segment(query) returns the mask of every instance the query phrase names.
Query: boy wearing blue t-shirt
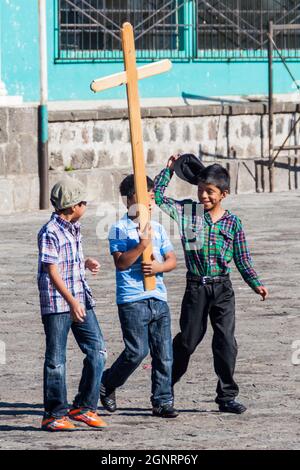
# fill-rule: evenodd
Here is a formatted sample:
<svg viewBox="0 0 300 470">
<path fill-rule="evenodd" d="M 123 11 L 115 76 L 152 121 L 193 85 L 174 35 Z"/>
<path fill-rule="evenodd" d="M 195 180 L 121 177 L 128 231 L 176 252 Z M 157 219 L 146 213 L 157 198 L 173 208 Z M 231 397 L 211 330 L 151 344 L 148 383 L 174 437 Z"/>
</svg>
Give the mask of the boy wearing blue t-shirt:
<svg viewBox="0 0 300 470">
<path fill-rule="evenodd" d="M 176 266 L 176 259 L 172 246 L 164 229 L 159 223 L 152 221 L 141 234 L 139 226 L 136 222 L 136 201 L 133 175 L 129 175 L 122 182 L 120 186 L 120 194 L 127 199 L 128 212 L 115 224 L 111 227 L 109 235 L 110 251 L 113 256 L 116 269 L 117 302 L 125 349 L 111 367 L 103 373 L 100 394 L 101 402 L 105 409 L 111 412 L 116 411 L 116 398 L 115 391 L 118 387 L 122 386 L 147 355 L 149 350 L 152 357 L 152 393 L 151 400 L 153 408 L 153 415 L 168 418 L 175 418 L 178 414 L 173 405 L 173 397 L 171 380 L 173 359 L 170 314 L 167 302 L 167 294 L 163 279 L 163 273 L 173 270 Z M 154 260 L 148 264 L 141 262 L 141 255 L 152 239 Z M 156 290 L 145 291 L 143 281 L 144 274 L 149 275 L 155 274 L 156 280 Z M 147 177 L 147 183 L 150 211 L 154 202 L 153 181 Z"/>
</svg>

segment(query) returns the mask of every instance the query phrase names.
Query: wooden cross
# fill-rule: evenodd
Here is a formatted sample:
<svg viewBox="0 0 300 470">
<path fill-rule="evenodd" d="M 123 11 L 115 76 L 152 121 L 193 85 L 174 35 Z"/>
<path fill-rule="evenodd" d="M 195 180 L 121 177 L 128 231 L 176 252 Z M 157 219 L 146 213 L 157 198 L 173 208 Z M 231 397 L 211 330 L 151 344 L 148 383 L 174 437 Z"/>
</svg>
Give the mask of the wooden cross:
<svg viewBox="0 0 300 470">
<path fill-rule="evenodd" d="M 125 84 L 127 88 L 127 95 L 131 141 L 135 188 L 138 210 L 140 229 L 143 230 L 150 219 L 150 214 L 148 206 L 148 196 L 145 165 L 143 145 L 142 123 L 138 87 L 138 80 L 168 71 L 172 65 L 170 60 L 164 60 L 137 68 L 136 63 L 135 45 L 134 40 L 133 28 L 131 24 L 127 22 L 122 25 L 121 33 L 122 37 L 122 45 L 124 56 L 125 71 L 95 80 L 91 84 L 91 89 L 95 92 L 102 91 L 106 89 Z M 145 290 L 151 290 L 155 289 L 155 275 L 151 276 L 144 276 L 144 284 Z M 152 258 L 152 245 L 151 243 L 143 253 L 142 258 L 144 263 L 150 263 Z"/>
</svg>

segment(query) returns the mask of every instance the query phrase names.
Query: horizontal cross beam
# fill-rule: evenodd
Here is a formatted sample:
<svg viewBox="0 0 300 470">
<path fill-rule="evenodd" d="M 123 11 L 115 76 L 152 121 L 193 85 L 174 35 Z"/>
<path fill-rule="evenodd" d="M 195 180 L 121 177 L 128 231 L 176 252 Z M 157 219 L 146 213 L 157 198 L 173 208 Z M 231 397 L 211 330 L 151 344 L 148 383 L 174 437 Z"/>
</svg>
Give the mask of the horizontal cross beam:
<svg viewBox="0 0 300 470">
<path fill-rule="evenodd" d="M 91 83 L 90 87 L 93 92 L 97 92 L 105 90 L 111 88 L 126 84 L 128 83 L 127 76 L 127 72 L 126 71 L 117 73 L 101 78 L 95 80 Z M 172 65 L 171 61 L 166 59 L 161 61 L 152 63 L 138 68 L 137 69 L 138 80 L 150 77 L 158 74 L 163 73 L 171 69 Z"/>
</svg>

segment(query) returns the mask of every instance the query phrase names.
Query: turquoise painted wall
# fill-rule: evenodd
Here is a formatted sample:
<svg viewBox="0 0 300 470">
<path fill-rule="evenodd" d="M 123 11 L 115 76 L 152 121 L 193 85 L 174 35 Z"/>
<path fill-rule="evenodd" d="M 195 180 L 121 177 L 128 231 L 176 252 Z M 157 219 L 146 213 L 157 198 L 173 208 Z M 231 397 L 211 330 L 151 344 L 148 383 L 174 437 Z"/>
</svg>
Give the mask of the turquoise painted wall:
<svg viewBox="0 0 300 470">
<path fill-rule="evenodd" d="M 147 79 L 140 82 L 140 97 L 177 97 L 183 94 L 192 95 L 196 97 L 208 97 L 214 95 L 229 95 L 262 94 L 267 93 L 267 62 L 204 62 L 174 63 L 171 72 L 156 77 Z M 2 77 L 10 95 L 23 95 L 24 101 L 37 101 L 39 97 L 39 65 L 38 42 L 38 0 L 1 0 L 1 33 Z M 121 63 L 75 64 L 54 64 L 54 0 L 47 0 L 48 43 L 49 61 L 48 67 L 49 85 L 49 100 L 84 100 L 119 99 L 125 97 L 125 87 L 120 87 L 95 95 L 89 90 L 89 84 L 93 79 L 120 71 L 122 67 Z M 282 65 L 279 61 L 274 68 L 274 87 L 276 93 L 289 93 L 295 91 L 291 79 Z M 296 78 L 300 80 L 300 63 L 295 61 L 290 64 L 291 69 Z"/>
</svg>

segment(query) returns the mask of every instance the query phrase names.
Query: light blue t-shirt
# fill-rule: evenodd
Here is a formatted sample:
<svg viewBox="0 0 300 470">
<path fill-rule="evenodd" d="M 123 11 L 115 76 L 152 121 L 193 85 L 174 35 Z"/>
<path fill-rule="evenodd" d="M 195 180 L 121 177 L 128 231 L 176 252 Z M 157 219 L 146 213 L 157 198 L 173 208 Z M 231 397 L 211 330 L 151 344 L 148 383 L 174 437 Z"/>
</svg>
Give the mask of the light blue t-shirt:
<svg viewBox="0 0 300 470">
<path fill-rule="evenodd" d="M 143 276 L 141 268 L 142 257 L 139 257 L 135 263 L 126 270 L 121 271 L 116 268 L 116 300 L 117 304 L 127 303 L 141 300 L 153 297 L 167 302 L 167 292 L 163 280 L 163 273 L 156 273 L 156 286 L 155 290 L 149 291 L 144 291 Z M 109 237 L 110 250 L 111 254 L 118 252 L 125 252 L 137 246 L 140 241 L 138 233 L 138 225 L 134 222 L 125 214 L 121 219 L 110 228 Z M 151 221 L 151 226 L 154 233 L 152 237 L 153 251 L 154 257 L 159 262 L 164 262 L 164 257 L 168 252 L 173 251 L 173 247 L 162 225 L 155 221 Z"/>
</svg>

